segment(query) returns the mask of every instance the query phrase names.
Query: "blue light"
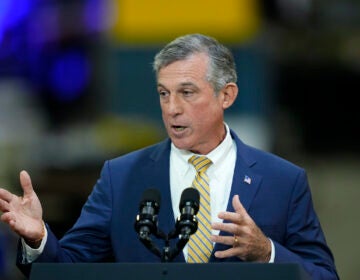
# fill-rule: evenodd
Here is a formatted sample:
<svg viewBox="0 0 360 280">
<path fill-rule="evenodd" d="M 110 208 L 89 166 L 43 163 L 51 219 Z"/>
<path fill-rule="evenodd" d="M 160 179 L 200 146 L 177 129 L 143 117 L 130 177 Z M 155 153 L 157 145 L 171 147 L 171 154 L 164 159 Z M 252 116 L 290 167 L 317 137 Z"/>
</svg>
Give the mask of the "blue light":
<svg viewBox="0 0 360 280">
<path fill-rule="evenodd" d="M 1 0 L 0 3 L 0 43 L 2 40 L 3 34 L 4 34 L 6 30 L 10 29 L 20 23 L 29 13 L 32 7 L 32 1 L 28 0 Z"/>
<path fill-rule="evenodd" d="M 88 31 L 93 32 L 99 32 L 103 31 L 107 28 L 106 23 L 107 25 L 106 21 L 109 11 L 107 11 L 107 5 L 106 7 L 107 2 L 102 0 L 88 0 L 85 2 L 83 18 L 85 27 Z"/>
<path fill-rule="evenodd" d="M 60 55 L 54 63 L 50 72 L 50 82 L 55 94 L 56 99 L 62 102 L 70 102 L 75 100 L 82 95 L 84 90 L 89 83 L 90 71 L 90 64 L 85 54 L 79 51 L 69 51 Z"/>
</svg>

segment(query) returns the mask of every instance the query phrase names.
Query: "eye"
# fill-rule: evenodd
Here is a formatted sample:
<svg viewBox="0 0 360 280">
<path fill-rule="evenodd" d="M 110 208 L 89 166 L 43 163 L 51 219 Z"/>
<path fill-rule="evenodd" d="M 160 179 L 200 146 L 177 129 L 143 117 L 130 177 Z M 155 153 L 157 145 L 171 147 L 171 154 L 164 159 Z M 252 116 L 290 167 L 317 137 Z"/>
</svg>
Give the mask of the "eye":
<svg viewBox="0 0 360 280">
<path fill-rule="evenodd" d="M 165 97 L 169 95 L 169 93 L 168 92 L 164 90 L 160 90 L 159 93 L 160 97 Z"/>
<path fill-rule="evenodd" d="M 184 90 L 183 93 L 184 96 L 191 96 L 193 93 L 193 91 L 189 90 Z"/>
</svg>

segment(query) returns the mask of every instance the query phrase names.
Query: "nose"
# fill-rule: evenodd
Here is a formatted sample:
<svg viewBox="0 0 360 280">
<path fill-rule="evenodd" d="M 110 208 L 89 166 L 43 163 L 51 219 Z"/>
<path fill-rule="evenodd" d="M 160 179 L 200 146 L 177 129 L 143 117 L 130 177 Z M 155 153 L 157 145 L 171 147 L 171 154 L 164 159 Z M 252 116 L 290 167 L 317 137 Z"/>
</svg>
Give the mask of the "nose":
<svg viewBox="0 0 360 280">
<path fill-rule="evenodd" d="M 180 98 L 175 94 L 171 94 L 169 100 L 167 101 L 169 101 L 167 105 L 169 115 L 174 116 L 178 115 L 182 113 L 182 107 Z"/>
</svg>

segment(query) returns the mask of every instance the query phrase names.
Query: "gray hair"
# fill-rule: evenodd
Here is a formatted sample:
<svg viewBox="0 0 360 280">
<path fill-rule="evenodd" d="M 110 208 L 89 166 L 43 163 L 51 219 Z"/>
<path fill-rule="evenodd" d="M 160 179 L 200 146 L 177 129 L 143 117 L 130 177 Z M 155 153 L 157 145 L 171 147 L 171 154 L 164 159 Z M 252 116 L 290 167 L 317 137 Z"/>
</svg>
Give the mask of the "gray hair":
<svg viewBox="0 0 360 280">
<path fill-rule="evenodd" d="M 215 39 L 211 37 L 200 34 L 191 34 L 179 37 L 169 43 L 154 56 L 153 68 L 157 77 L 160 70 L 164 67 L 176 61 L 183 60 L 196 53 L 204 53 L 208 55 L 209 59 L 209 67 L 207 75 L 207 79 L 212 85 L 216 94 L 220 92 L 220 91 L 227 83 L 232 82 L 236 83 L 237 79 L 236 68 L 233 56 L 230 50 Z"/>
</svg>

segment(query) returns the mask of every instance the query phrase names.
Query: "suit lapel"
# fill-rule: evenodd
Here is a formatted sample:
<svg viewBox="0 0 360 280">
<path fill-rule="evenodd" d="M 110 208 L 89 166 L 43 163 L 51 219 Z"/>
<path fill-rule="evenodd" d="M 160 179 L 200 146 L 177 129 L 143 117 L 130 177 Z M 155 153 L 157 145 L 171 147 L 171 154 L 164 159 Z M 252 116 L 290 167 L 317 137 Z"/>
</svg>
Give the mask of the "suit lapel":
<svg viewBox="0 0 360 280">
<path fill-rule="evenodd" d="M 234 195 L 239 195 L 240 201 L 248 213 L 250 208 L 253 200 L 260 186 L 262 179 L 262 175 L 256 173 L 250 168 L 256 164 L 256 160 L 252 156 L 248 146 L 245 145 L 236 135 L 232 130 L 231 134 L 236 143 L 237 150 L 237 154 L 234 173 L 233 180 L 228 203 L 226 211 L 234 212 L 234 209 L 232 205 L 232 199 Z M 229 246 L 220 244 L 216 244 L 214 248 L 213 252 L 225 250 L 229 248 Z M 210 261 L 225 261 L 217 259 L 212 255 Z M 223 235 L 228 235 L 230 234 L 222 231 L 218 234 Z"/>
<path fill-rule="evenodd" d="M 262 179 L 262 175 L 255 173 L 251 168 L 256 164 L 256 160 L 252 156 L 250 152 L 249 147 L 244 144 L 236 135 L 232 130 L 231 134 L 234 139 L 236 143 L 237 150 L 237 154 L 235 167 L 233 180 L 228 204 L 227 211 L 234 211 L 232 204 L 232 199 L 235 194 L 239 195 L 241 202 L 246 210 L 249 211 L 252 202 L 259 188 Z"/>
<path fill-rule="evenodd" d="M 239 195 L 240 200 L 245 209 L 249 211 L 252 202 L 258 190 L 260 183 L 262 179 L 262 176 L 257 174 L 253 172 L 248 168 L 241 165 L 237 160 L 234 173 L 233 181 L 230 194 L 229 201 L 227 207 L 227 211 L 234 211 L 232 204 L 232 199 L 234 195 Z"/>
</svg>

